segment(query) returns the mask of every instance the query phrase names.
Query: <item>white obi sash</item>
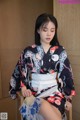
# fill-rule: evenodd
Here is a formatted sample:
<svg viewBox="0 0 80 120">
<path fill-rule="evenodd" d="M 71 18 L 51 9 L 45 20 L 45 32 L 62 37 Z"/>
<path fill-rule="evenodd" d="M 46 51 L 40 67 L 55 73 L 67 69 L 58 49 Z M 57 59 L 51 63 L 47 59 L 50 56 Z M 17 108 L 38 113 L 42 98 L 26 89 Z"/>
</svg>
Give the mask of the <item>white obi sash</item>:
<svg viewBox="0 0 80 120">
<path fill-rule="evenodd" d="M 56 72 L 52 74 L 46 73 L 48 74 L 41 74 L 33 73 L 32 75 L 32 79 L 30 83 L 31 83 L 32 88 L 36 89 L 38 95 L 39 94 L 38 98 L 39 97 L 45 97 L 49 96 L 53 93 L 57 91 L 58 91 L 58 86 L 56 78 L 57 72 Z M 42 92 L 40 91 L 44 90 L 44 92 Z M 48 90 L 48 88 L 49 88 L 49 89 Z"/>
</svg>

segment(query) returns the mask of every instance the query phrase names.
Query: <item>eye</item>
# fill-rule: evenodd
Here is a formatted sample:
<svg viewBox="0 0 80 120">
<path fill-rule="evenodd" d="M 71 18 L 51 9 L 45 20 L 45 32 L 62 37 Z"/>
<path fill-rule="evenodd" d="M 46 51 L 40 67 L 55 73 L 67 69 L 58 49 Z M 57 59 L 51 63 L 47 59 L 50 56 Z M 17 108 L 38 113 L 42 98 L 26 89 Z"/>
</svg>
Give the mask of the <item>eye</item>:
<svg viewBox="0 0 80 120">
<path fill-rule="evenodd" d="M 51 32 L 55 32 L 55 29 L 51 29 Z"/>
<path fill-rule="evenodd" d="M 44 27 L 41 29 L 45 32 L 47 32 L 47 28 L 45 27 Z"/>
</svg>

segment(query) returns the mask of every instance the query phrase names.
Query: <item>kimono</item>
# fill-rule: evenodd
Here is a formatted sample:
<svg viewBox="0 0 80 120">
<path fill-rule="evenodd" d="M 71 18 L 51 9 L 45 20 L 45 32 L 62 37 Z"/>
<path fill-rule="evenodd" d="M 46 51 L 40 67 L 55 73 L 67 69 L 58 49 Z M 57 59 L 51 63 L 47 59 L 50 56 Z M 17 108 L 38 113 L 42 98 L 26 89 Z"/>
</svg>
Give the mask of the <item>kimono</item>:
<svg viewBox="0 0 80 120">
<path fill-rule="evenodd" d="M 34 89 L 31 85 L 29 81 L 31 81 L 32 77 L 32 74 L 39 74 L 43 75 L 48 74 L 46 75 L 51 74 L 49 75 L 57 73 L 55 77 L 57 85 L 57 91 L 54 92 L 43 98 L 53 105 L 58 108 L 62 115 L 63 113 L 64 115 L 65 108 L 65 104 L 66 100 L 70 101 L 71 103 L 70 96 L 75 96 L 75 91 L 73 79 L 72 69 L 65 49 L 63 46 L 52 46 L 48 49 L 47 53 L 45 53 L 43 48 L 42 45 L 31 45 L 33 46 L 29 46 L 23 50 L 21 54 L 17 64 L 16 65 L 10 81 L 10 90 L 9 92 L 13 100 L 14 99 L 16 98 L 16 92 L 21 90 L 21 83 L 28 87 L 27 88 L 31 89 L 32 93 L 36 98 L 41 94 L 47 90 L 52 88 L 52 86 L 45 88 L 40 91 L 39 90 L 39 94 L 37 94 L 37 90 Z M 37 76 L 37 82 L 38 80 L 39 76 L 38 78 Z"/>
</svg>

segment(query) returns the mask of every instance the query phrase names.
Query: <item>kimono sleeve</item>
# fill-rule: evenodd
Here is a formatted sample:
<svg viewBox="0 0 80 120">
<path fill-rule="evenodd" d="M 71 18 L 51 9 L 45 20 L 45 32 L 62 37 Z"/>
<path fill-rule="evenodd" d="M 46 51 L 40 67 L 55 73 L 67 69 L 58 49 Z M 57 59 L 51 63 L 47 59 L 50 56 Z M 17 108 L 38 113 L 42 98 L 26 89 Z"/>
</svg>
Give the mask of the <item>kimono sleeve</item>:
<svg viewBox="0 0 80 120">
<path fill-rule="evenodd" d="M 60 88 L 66 97 L 67 96 L 74 96 L 75 95 L 75 91 L 73 79 L 73 75 L 71 65 L 66 52 L 65 49 L 62 49 L 62 50 L 59 57 L 59 70 L 58 77 L 59 81 L 61 84 Z"/>
<path fill-rule="evenodd" d="M 27 69 L 26 64 L 27 62 L 25 56 L 25 50 L 23 51 L 22 52 L 18 61 L 14 69 L 14 71 L 11 77 L 9 85 L 9 93 L 12 99 L 15 99 L 16 97 L 16 92 L 20 90 L 20 86 L 21 80 L 26 86 L 27 80 Z"/>
</svg>

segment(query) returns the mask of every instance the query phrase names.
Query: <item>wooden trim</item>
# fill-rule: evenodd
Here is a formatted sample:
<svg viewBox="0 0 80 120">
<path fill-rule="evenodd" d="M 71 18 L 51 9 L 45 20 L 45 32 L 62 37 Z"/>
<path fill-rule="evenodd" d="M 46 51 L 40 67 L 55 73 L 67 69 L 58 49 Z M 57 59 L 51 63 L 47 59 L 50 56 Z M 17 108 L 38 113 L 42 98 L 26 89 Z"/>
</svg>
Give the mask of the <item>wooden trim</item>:
<svg viewBox="0 0 80 120">
<path fill-rule="evenodd" d="M 69 120 L 72 120 L 72 107 L 69 111 Z"/>
<path fill-rule="evenodd" d="M 1 78 L 1 68 L 0 70 L 0 98 L 2 98 L 2 89 Z"/>
</svg>

